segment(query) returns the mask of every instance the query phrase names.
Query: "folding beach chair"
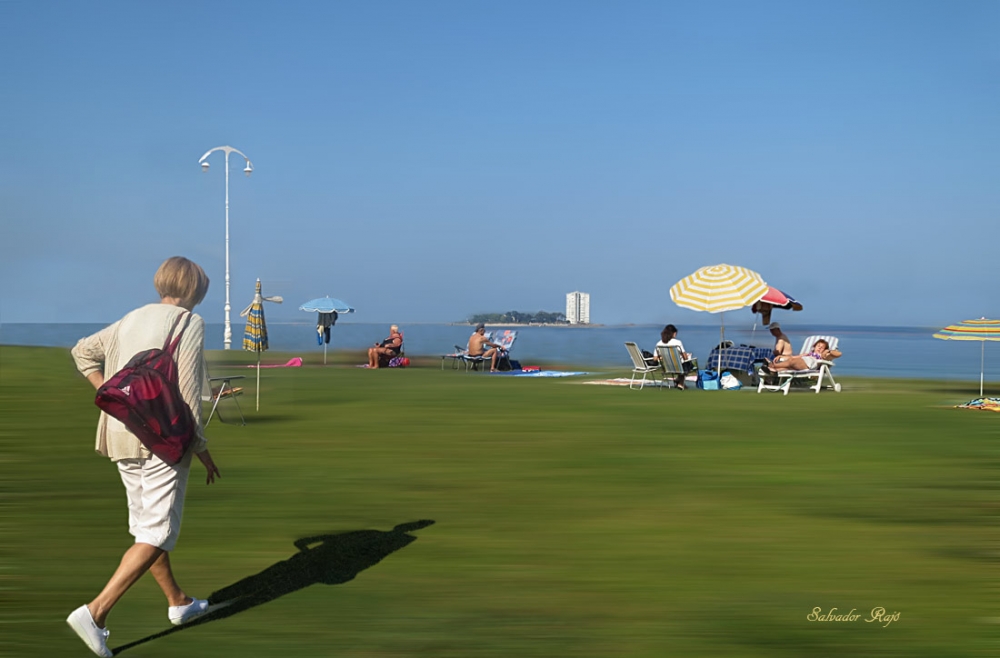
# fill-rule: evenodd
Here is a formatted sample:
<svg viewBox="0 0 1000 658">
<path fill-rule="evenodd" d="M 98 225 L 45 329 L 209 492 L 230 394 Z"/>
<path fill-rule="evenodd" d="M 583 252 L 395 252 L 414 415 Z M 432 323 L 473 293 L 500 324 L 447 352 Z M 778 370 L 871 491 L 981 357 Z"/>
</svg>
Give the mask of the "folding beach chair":
<svg viewBox="0 0 1000 658">
<path fill-rule="evenodd" d="M 468 350 L 458 345 L 455 345 L 455 351 L 449 354 L 441 355 L 441 369 L 444 370 L 445 360 L 451 360 L 453 370 L 458 370 L 459 364 L 463 362 L 464 357 L 468 356 Z"/>
<path fill-rule="evenodd" d="M 834 366 L 833 361 L 818 360 L 816 369 L 806 370 L 783 370 L 777 372 L 777 383 L 774 382 L 774 375 L 762 370 L 758 372 L 760 379 L 758 385 L 758 393 L 764 390 L 780 391 L 786 396 L 794 382 L 816 379 L 816 384 L 808 387 L 818 393 L 823 388 L 831 388 L 836 392 L 841 392 L 841 385 L 834 380 L 830 369 Z M 821 339 L 827 341 L 831 350 L 837 349 L 839 340 L 833 336 L 815 335 L 807 338 L 804 342 L 800 354 L 808 354 L 815 343 Z M 824 379 L 828 380 L 828 384 L 824 385 Z"/>
<path fill-rule="evenodd" d="M 498 358 L 497 365 L 498 369 L 511 370 L 510 357 L 510 352 L 518 334 L 517 330 L 496 331 L 491 341 L 500 345 L 500 354 Z M 507 368 L 501 368 L 502 364 L 506 364 Z"/>
<path fill-rule="evenodd" d="M 686 375 L 685 364 L 680 348 L 675 346 L 671 347 L 658 345 L 656 348 L 659 359 L 659 365 L 662 369 L 667 388 L 672 385 L 676 386 L 676 379 L 680 376 Z"/>
<path fill-rule="evenodd" d="M 642 379 L 638 388 L 640 390 L 644 387 L 647 375 L 653 374 L 655 379 L 656 374 L 665 372 L 661 364 L 646 360 L 636 343 L 632 342 L 626 342 L 625 345 L 633 363 L 633 368 L 629 388 L 635 390 L 636 375 L 642 374 Z"/>
<path fill-rule="evenodd" d="M 458 369 L 460 363 L 465 365 L 465 371 L 478 370 L 479 365 L 484 361 L 484 356 L 470 356 L 467 346 L 463 347 L 459 345 L 455 345 L 455 352 L 441 356 L 441 369 L 444 369 L 445 360 L 452 360 L 452 369 Z M 493 332 L 485 332 L 484 335 L 488 341 L 493 342 Z"/>
<path fill-rule="evenodd" d="M 378 364 L 380 368 L 387 368 L 395 366 L 394 361 L 397 363 L 405 357 L 405 340 L 403 332 L 399 330 L 400 344 L 396 354 L 392 355 L 386 354 L 378 354 Z"/>
<path fill-rule="evenodd" d="M 234 380 L 245 379 L 244 375 L 234 375 L 230 376 L 208 378 L 209 389 L 209 395 L 203 395 L 203 401 L 212 403 L 212 408 L 208 417 L 204 425 L 207 428 L 213 416 L 217 414 L 221 422 L 226 422 L 222 415 L 221 410 L 218 410 L 219 403 L 224 399 L 232 399 L 240 416 L 241 421 L 241 425 L 245 426 L 245 418 L 243 414 L 237 398 L 243 391 L 242 387 L 235 387 L 231 384 Z M 214 390 L 213 384 L 217 382 L 222 382 L 218 389 Z"/>
</svg>

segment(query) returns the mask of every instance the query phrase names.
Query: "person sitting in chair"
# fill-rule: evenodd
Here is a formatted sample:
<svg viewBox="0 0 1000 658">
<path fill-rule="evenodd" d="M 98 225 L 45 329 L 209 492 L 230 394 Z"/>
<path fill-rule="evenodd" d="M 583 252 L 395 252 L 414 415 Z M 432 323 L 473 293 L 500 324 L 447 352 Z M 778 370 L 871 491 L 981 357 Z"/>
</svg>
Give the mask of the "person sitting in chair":
<svg viewBox="0 0 1000 658">
<path fill-rule="evenodd" d="M 678 330 L 673 324 L 667 324 L 661 332 L 661 340 L 657 342 L 656 347 L 676 347 L 680 350 L 685 374 L 696 368 L 692 354 L 685 351 L 683 344 L 677 337 Z M 676 376 L 675 383 L 678 389 L 684 389 L 684 374 Z M 654 354 L 653 361 L 659 361 L 659 351 L 657 350 Z"/>
<path fill-rule="evenodd" d="M 770 334 L 775 337 L 775 341 L 773 359 L 780 357 L 789 357 L 793 356 L 793 349 L 787 335 L 784 334 L 778 322 L 774 322 L 769 325 Z"/>
<path fill-rule="evenodd" d="M 817 368 L 819 361 L 830 361 L 841 356 L 840 350 L 831 350 L 828 341 L 819 338 L 812 346 L 809 353 L 800 355 L 776 357 L 769 365 L 770 371 L 793 370 L 813 370 Z"/>
<path fill-rule="evenodd" d="M 379 362 L 384 360 L 386 362 L 399 355 L 402 348 L 403 337 L 397 325 L 390 326 L 390 334 L 386 339 L 381 342 L 376 344 L 368 350 L 368 367 L 374 369 L 381 367 Z"/>
<path fill-rule="evenodd" d="M 468 352 L 469 356 L 474 357 L 482 356 L 484 359 L 491 358 L 491 372 L 496 372 L 497 368 L 497 362 L 501 355 L 502 351 L 502 346 L 487 339 L 485 335 L 485 327 L 483 323 L 478 323 L 468 342 Z"/>
</svg>

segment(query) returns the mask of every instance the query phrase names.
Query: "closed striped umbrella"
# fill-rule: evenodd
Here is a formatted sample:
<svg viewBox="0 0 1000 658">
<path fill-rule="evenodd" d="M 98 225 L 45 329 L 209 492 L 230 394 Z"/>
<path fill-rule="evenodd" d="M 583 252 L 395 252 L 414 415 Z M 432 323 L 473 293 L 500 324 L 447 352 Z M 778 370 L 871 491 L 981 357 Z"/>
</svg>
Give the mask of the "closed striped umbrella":
<svg viewBox="0 0 1000 658">
<path fill-rule="evenodd" d="M 259 278 L 256 283 L 256 290 L 254 299 L 250 306 L 240 316 L 247 317 L 247 321 L 243 339 L 243 349 L 252 352 L 262 352 L 268 350 L 268 341 L 266 324 L 263 306 L 263 301 L 261 283 Z"/>
<path fill-rule="evenodd" d="M 281 296 L 263 297 L 260 279 L 257 279 L 254 299 L 249 306 L 240 313 L 240 317 L 247 317 L 247 322 L 243 339 L 243 350 L 257 352 L 257 384 L 256 407 L 259 412 L 260 353 L 268 349 L 268 338 L 263 306 L 264 301 L 280 303 L 284 300 Z"/>
<path fill-rule="evenodd" d="M 671 299 L 679 306 L 698 311 L 705 311 L 711 313 L 720 313 L 750 306 L 761 299 L 767 293 L 769 288 L 758 273 L 743 267 L 721 264 L 702 268 L 673 285 L 670 290 Z M 720 330 L 721 340 L 724 341 L 724 319 L 723 317 Z M 719 355 L 719 368 L 721 369 L 721 349 Z"/>
<path fill-rule="evenodd" d="M 933 334 L 934 338 L 950 340 L 981 341 L 981 369 L 980 396 L 983 396 L 984 366 L 985 341 L 1000 341 L 1000 320 L 992 320 L 984 318 L 974 320 L 966 320 L 954 325 L 950 325 Z"/>
</svg>

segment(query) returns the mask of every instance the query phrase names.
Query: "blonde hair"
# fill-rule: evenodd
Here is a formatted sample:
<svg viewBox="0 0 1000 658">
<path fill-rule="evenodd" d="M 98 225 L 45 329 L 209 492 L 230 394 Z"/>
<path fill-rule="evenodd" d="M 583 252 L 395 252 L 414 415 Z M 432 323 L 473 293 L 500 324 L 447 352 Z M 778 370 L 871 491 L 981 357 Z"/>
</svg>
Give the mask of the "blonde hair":
<svg viewBox="0 0 1000 658">
<path fill-rule="evenodd" d="M 161 265 L 154 276 L 154 285 L 161 298 L 172 297 L 180 299 L 182 303 L 193 308 L 203 300 L 208 290 L 209 284 L 209 278 L 201 267 L 195 263 L 183 257 L 177 256 L 166 259 Z"/>
<path fill-rule="evenodd" d="M 394 331 L 398 332 L 399 328 L 398 325 L 393 324 L 390 328 L 390 331 Z"/>
</svg>

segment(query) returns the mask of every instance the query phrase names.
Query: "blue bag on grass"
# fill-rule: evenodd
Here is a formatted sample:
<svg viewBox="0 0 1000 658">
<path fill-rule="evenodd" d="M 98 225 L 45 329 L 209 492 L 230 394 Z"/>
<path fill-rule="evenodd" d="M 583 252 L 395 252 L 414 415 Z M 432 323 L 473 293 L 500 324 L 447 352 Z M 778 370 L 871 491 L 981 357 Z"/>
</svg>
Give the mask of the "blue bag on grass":
<svg viewBox="0 0 1000 658">
<path fill-rule="evenodd" d="M 697 388 L 705 390 L 719 390 L 719 381 L 717 373 L 711 370 L 704 370 L 699 372 L 697 383 Z"/>
</svg>

